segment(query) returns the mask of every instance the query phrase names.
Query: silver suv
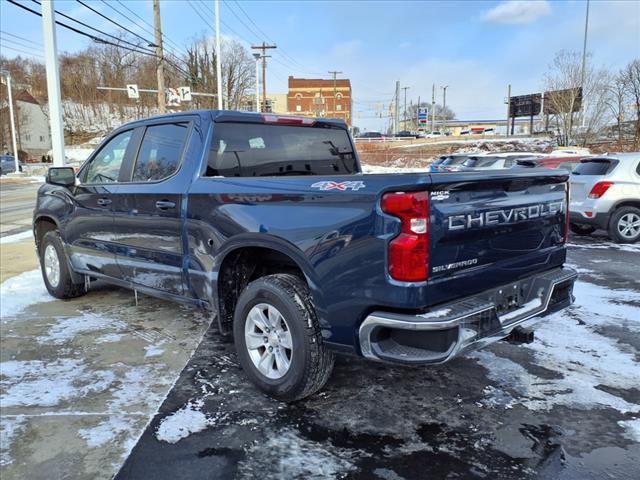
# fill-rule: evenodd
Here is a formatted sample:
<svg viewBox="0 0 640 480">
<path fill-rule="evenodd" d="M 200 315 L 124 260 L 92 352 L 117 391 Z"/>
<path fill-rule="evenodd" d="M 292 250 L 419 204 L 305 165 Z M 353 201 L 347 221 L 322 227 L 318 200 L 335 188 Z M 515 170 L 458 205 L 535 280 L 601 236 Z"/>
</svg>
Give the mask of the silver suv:
<svg viewBox="0 0 640 480">
<path fill-rule="evenodd" d="M 632 153 L 610 154 L 584 159 L 576 166 L 571 175 L 570 219 L 572 232 L 581 235 L 590 234 L 598 228 L 607 230 L 611 239 L 619 243 L 634 243 L 640 239 L 640 152 Z"/>
</svg>

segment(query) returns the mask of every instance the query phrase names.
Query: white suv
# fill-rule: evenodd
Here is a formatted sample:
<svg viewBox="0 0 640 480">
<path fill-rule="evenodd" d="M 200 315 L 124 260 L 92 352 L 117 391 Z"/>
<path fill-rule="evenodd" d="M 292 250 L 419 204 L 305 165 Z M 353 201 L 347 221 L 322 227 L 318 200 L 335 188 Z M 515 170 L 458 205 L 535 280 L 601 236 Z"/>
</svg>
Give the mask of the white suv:
<svg viewBox="0 0 640 480">
<path fill-rule="evenodd" d="M 572 232 L 581 235 L 590 234 L 598 228 L 607 230 L 611 239 L 619 243 L 634 243 L 640 239 L 640 153 L 631 153 L 609 154 L 582 160 L 571 173 L 570 224 Z"/>
</svg>

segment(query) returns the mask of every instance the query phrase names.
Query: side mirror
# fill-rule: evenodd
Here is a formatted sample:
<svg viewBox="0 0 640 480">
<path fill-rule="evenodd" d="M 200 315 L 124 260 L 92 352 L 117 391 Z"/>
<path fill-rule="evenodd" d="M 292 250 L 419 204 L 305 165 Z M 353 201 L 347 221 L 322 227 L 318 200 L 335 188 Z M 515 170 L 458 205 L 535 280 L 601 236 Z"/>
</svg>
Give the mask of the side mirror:
<svg viewBox="0 0 640 480">
<path fill-rule="evenodd" d="M 71 167 L 52 167 L 48 169 L 46 177 L 46 183 L 50 184 L 55 185 L 63 186 L 68 188 L 76 185 L 76 177 L 74 169 Z"/>
</svg>

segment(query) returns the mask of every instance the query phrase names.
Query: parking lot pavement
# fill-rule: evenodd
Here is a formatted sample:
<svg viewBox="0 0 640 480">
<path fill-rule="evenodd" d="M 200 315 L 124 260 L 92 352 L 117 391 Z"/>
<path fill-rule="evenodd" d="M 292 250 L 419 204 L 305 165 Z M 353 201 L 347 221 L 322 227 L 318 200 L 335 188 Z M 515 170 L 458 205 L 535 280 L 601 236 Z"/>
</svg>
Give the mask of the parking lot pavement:
<svg viewBox="0 0 640 480">
<path fill-rule="evenodd" d="M 0 404 L 2 408 L 2 478 L 109 478 L 120 468 L 118 478 L 378 478 L 382 479 L 445 478 L 482 478 L 637 479 L 640 473 L 640 316 L 640 245 L 618 247 L 603 237 L 571 238 L 568 262 L 580 271 L 575 305 L 539 324 L 534 344 L 517 346 L 503 342 L 444 366 L 424 368 L 391 367 L 354 358 L 339 358 L 330 382 L 319 394 L 290 406 L 265 397 L 250 385 L 237 365 L 232 344 L 222 342 L 201 312 L 142 296 L 136 308 L 131 292 L 96 284 L 88 295 L 69 302 L 50 301 L 36 271 L 14 276 L 2 284 L 3 309 L 2 314 Z"/>
<path fill-rule="evenodd" d="M 0 178 L 0 216 L 2 220 L 0 223 L 0 237 L 29 229 L 31 226 L 32 215 L 38 188 L 41 186 L 41 182 L 35 181 L 32 177 L 18 178 L 12 178 L 4 176 Z"/>
</svg>

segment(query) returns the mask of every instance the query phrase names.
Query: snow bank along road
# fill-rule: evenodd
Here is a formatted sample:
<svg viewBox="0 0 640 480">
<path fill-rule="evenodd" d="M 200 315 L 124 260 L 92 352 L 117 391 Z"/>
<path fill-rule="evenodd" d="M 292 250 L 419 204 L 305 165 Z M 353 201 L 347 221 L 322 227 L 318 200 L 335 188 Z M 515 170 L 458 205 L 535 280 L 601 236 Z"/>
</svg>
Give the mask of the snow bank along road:
<svg viewBox="0 0 640 480">
<path fill-rule="evenodd" d="M 580 271 L 576 305 L 541 324 L 535 344 L 518 346 L 502 343 L 442 367 L 398 368 L 352 359 L 339 359 L 332 379 L 320 394 L 291 406 L 264 397 L 248 384 L 237 366 L 232 346 L 221 341 L 200 312 L 142 296 L 137 307 L 131 292 L 96 284 L 87 296 L 68 302 L 55 301 L 46 293 L 38 271 L 28 271 L 5 281 L 1 286 L 0 421 L 0 473 L 3 480 L 29 478 L 109 478 L 118 472 L 118 478 L 377 478 L 384 479 L 443 478 L 558 478 L 563 479 L 640 478 L 640 246 L 617 246 L 602 238 L 571 239 L 569 262 Z"/>
</svg>

